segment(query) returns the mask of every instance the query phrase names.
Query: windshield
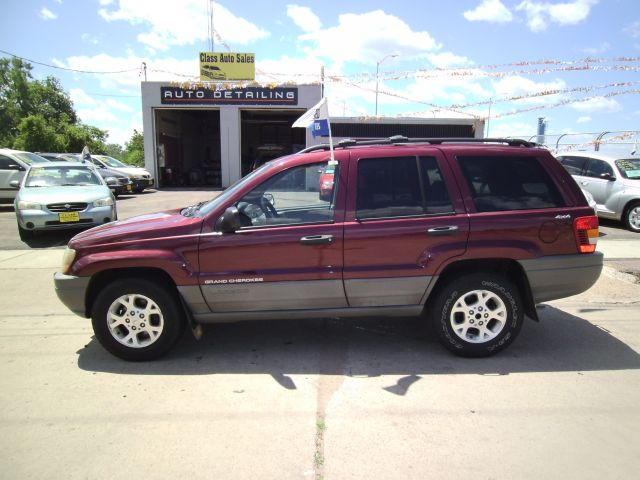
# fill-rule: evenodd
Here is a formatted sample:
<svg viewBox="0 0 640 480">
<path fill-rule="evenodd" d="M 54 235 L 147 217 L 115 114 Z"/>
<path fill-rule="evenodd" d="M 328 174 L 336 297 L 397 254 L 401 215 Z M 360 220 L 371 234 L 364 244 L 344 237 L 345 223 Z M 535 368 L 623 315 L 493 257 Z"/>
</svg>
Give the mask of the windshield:
<svg viewBox="0 0 640 480">
<path fill-rule="evenodd" d="M 28 152 L 20 152 L 13 154 L 17 157 L 29 165 L 33 163 L 46 163 L 50 161 L 38 155 Z"/>
<path fill-rule="evenodd" d="M 95 155 L 96 159 L 97 158 L 109 166 L 115 168 L 131 167 L 131 165 L 124 164 L 124 163 L 112 157 L 104 155 Z"/>
<path fill-rule="evenodd" d="M 640 179 L 640 158 L 629 158 L 627 159 L 620 159 L 615 161 L 618 168 L 621 172 L 624 177 L 630 179 Z"/>
<path fill-rule="evenodd" d="M 245 183 L 251 181 L 256 176 L 265 170 L 273 167 L 274 163 L 267 163 L 252 172 L 248 175 L 240 179 L 225 190 L 217 197 L 201 205 L 196 212 L 192 212 L 199 216 L 204 216 L 222 204 L 223 204 L 239 190 L 242 188 Z"/>
<path fill-rule="evenodd" d="M 27 177 L 25 180 L 25 187 L 44 187 L 77 186 L 101 185 L 102 181 L 92 169 L 81 165 L 75 166 L 58 166 L 54 167 L 34 166 L 30 169 Z"/>
</svg>

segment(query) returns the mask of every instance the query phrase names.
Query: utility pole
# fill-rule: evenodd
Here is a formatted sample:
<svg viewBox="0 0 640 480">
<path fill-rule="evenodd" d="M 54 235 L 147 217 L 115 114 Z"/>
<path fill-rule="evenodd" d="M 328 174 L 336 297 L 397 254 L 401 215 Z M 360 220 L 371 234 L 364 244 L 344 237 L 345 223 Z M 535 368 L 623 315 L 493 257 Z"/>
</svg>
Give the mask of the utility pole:
<svg viewBox="0 0 640 480">
<path fill-rule="evenodd" d="M 388 54 L 380 60 L 376 62 L 376 77 L 375 100 L 375 115 L 377 118 L 378 114 L 378 103 L 379 83 L 379 68 L 380 64 L 384 62 L 387 58 L 395 58 L 399 56 L 398 54 Z"/>
</svg>

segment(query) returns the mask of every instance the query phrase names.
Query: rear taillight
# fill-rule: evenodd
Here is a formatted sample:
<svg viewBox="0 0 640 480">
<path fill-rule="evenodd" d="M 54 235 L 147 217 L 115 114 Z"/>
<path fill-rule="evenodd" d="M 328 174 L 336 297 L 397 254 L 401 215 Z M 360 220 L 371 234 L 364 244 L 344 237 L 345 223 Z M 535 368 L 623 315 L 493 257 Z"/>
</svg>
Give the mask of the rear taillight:
<svg viewBox="0 0 640 480">
<path fill-rule="evenodd" d="M 585 217 L 579 217 L 574 220 L 574 230 L 577 246 L 581 253 L 593 253 L 596 248 L 599 233 L 598 226 L 598 216 L 587 216 Z"/>
</svg>

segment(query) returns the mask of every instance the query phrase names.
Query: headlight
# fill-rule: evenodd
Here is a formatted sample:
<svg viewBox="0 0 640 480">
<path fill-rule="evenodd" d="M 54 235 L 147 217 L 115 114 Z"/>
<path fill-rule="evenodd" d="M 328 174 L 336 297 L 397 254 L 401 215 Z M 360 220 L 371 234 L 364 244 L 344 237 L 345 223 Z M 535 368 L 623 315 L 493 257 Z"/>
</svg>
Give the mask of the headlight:
<svg viewBox="0 0 640 480">
<path fill-rule="evenodd" d="M 76 251 L 67 247 L 65 251 L 64 252 L 62 260 L 62 273 L 66 274 L 69 270 L 74 259 L 76 254 Z"/>
<path fill-rule="evenodd" d="M 136 180 L 142 178 L 141 176 L 137 175 L 130 175 L 130 179 L 132 180 Z"/>
<path fill-rule="evenodd" d="M 94 201 L 94 206 L 97 207 L 101 207 L 112 206 L 113 204 L 113 198 L 111 197 L 108 197 Z"/>
<path fill-rule="evenodd" d="M 19 201 L 18 204 L 18 210 L 42 210 L 42 205 L 38 203 L 34 202 L 24 201 Z"/>
<path fill-rule="evenodd" d="M 117 184 L 118 182 L 117 178 L 112 176 L 110 177 L 108 177 L 104 178 L 104 181 L 108 184 Z"/>
</svg>

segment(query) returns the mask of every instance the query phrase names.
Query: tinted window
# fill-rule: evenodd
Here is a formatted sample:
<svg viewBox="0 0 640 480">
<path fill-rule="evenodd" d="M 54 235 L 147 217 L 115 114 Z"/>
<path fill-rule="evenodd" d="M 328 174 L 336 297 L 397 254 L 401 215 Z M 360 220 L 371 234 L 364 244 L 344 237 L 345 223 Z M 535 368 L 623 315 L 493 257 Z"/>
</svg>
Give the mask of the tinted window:
<svg viewBox="0 0 640 480">
<path fill-rule="evenodd" d="M 557 187 L 535 157 L 501 157 L 459 157 L 458 160 L 470 188 L 478 212 L 486 212 L 560 207 L 565 205 Z"/>
<path fill-rule="evenodd" d="M 334 218 L 334 206 L 337 190 L 337 183 L 332 180 L 338 178 L 338 166 L 332 167 L 327 174 L 328 163 L 320 163 L 295 167 L 279 173 L 270 178 L 244 196 L 236 205 L 240 213 L 245 227 L 284 225 L 331 222 Z"/>
<path fill-rule="evenodd" d="M 425 196 L 425 210 L 427 214 L 449 213 L 453 213 L 453 207 L 451 203 L 448 190 L 437 163 L 436 159 L 432 157 L 420 157 L 419 161 L 420 174 Z"/>
<path fill-rule="evenodd" d="M 583 157 L 574 157 L 568 156 L 570 157 L 560 157 L 560 162 L 568 172 L 572 175 L 581 175 L 585 165 L 587 159 Z"/>
<path fill-rule="evenodd" d="M 6 170 L 9 169 L 9 165 L 15 165 L 18 163 L 17 162 L 5 156 L 1 155 L 0 156 L 0 169 Z"/>
<path fill-rule="evenodd" d="M 389 158 L 362 159 L 358 163 L 358 186 L 356 210 L 358 219 L 383 218 L 426 215 L 452 212 L 452 208 L 446 186 L 443 180 L 435 158 L 429 157 L 397 157 Z"/>
<path fill-rule="evenodd" d="M 609 164 L 604 161 L 596 159 L 590 159 L 587 167 L 586 176 L 600 178 L 602 174 L 608 173 L 613 177 L 613 169 Z"/>
</svg>

